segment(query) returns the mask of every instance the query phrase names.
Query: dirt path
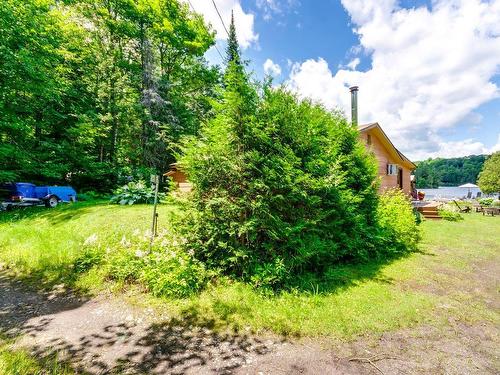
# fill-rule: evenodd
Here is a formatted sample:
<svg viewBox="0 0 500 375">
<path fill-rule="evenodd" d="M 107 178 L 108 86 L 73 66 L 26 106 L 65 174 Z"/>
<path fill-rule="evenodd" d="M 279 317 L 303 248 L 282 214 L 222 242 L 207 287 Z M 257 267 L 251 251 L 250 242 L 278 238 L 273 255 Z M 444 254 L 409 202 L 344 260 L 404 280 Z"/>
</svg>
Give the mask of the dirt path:
<svg viewBox="0 0 500 375">
<path fill-rule="evenodd" d="M 0 272 L 0 331 L 12 336 L 22 335 L 17 345 L 29 348 L 34 354 L 43 357 L 56 352 L 80 371 L 95 374 L 121 373 L 130 374 L 144 373 L 153 374 L 379 374 L 496 374 L 500 373 L 498 328 L 487 325 L 469 326 L 451 321 L 449 327 L 444 329 L 425 327 L 385 334 L 380 337 L 366 337 L 353 342 L 335 345 L 326 351 L 316 342 L 290 342 L 276 338 L 258 338 L 244 335 L 218 334 L 204 328 L 197 328 L 188 320 L 178 321 L 156 316 L 146 309 L 135 308 L 118 299 L 102 297 L 88 300 L 67 295 L 45 294 L 29 291 Z M 352 361 L 353 356 L 361 359 Z M 371 358 L 371 363 L 364 359 Z"/>
</svg>

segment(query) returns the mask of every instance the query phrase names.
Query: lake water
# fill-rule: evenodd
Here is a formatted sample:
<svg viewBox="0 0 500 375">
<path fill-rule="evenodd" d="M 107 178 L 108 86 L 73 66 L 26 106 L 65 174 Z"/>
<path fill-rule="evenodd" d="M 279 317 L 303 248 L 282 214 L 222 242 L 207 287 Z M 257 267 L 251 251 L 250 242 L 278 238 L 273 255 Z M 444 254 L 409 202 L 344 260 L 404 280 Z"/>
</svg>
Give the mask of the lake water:
<svg viewBox="0 0 500 375">
<path fill-rule="evenodd" d="M 455 199 L 466 198 L 470 189 L 473 198 L 475 198 L 480 190 L 479 188 L 473 188 L 467 189 L 469 188 L 451 187 L 440 187 L 436 189 L 416 189 L 425 193 L 425 200 L 429 200 L 437 198 L 442 198 Z"/>
</svg>

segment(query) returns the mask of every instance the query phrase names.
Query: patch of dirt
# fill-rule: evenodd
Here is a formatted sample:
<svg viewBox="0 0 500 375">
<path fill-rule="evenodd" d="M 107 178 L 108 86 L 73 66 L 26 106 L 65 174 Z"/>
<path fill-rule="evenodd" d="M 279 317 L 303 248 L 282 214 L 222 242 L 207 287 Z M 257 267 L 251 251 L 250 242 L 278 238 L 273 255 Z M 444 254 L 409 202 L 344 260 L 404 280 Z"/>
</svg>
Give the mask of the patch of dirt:
<svg viewBox="0 0 500 375">
<path fill-rule="evenodd" d="M 499 355 L 499 328 L 487 323 L 470 326 L 450 319 L 450 324 L 445 327 L 423 326 L 380 335 L 363 337 L 351 342 L 339 343 L 317 340 L 286 341 L 277 337 L 257 337 L 241 334 L 221 334 L 198 326 L 188 316 L 180 321 L 167 316 L 156 316 L 152 310 L 133 307 L 118 299 L 104 296 L 87 300 L 63 293 L 40 293 L 28 290 L 0 272 L 0 329 L 4 334 L 21 337 L 15 345 L 26 347 L 39 357 L 49 356 L 55 352 L 79 371 L 94 374 L 122 373 L 127 374 L 420 374 L 500 374 Z"/>
</svg>

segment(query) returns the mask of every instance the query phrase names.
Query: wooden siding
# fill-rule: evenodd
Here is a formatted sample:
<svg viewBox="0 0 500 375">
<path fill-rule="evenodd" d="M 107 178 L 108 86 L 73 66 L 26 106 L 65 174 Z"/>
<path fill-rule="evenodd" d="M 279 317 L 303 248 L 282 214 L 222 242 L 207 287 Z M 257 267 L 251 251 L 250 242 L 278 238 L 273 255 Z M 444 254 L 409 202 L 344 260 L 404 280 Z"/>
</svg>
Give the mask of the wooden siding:
<svg viewBox="0 0 500 375">
<path fill-rule="evenodd" d="M 391 153 L 386 148 L 379 138 L 374 130 L 372 129 L 360 133 L 360 137 L 364 142 L 367 148 L 373 152 L 378 162 L 378 171 L 380 179 L 380 191 L 383 191 L 389 188 L 399 187 L 397 175 L 387 175 L 387 164 L 397 164 L 402 169 L 403 189 L 406 193 L 411 194 L 411 187 L 410 178 L 411 170 L 406 167 L 401 165 L 400 161 L 391 156 Z M 371 139 L 371 145 L 368 144 L 368 135 Z"/>
</svg>

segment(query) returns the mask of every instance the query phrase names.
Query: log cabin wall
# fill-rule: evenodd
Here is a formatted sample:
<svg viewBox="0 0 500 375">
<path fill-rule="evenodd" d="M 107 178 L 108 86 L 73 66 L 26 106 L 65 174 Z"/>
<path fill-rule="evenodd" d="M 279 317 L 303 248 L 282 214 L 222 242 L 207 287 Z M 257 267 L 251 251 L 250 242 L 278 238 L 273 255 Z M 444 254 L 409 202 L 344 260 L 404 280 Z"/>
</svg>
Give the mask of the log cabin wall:
<svg viewBox="0 0 500 375">
<path fill-rule="evenodd" d="M 410 180 L 411 170 L 401 164 L 401 161 L 393 157 L 379 138 L 374 130 L 372 129 L 366 131 L 361 132 L 360 136 L 369 150 L 373 152 L 378 162 L 378 174 L 380 178 L 380 186 L 379 191 L 383 191 L 390 188 L 399 187 L 398 179 L 398 175 L 387 175 L 387 164 L 398 164 L 402 171 L 403 187 L 403 191 L 411 195 L 411 185 Z"/>
</svg>

